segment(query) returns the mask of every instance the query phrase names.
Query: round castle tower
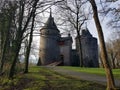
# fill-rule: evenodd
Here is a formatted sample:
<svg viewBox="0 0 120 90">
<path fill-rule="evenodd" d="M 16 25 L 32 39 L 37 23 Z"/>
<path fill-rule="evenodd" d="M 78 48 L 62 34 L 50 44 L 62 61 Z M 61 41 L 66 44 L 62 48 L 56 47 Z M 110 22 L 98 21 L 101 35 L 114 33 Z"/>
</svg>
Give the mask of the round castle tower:
<svg viewBox="0 0 120 90">
<path fill-rule="evenodd" d="M 41 62 L 42 65 L 46 65 L 54 62 L 59 60 L 60 54 L 60 49 L 58 43 L 58 42 L 60 39 L 60 32 L 57 27 L 54 21 L 54 19 L 51 14 L 51 13 L 50 11 L 50 15 L 47 21 L 43 27 L 44 28 L 40 29 L 40 34 L 41 32 L 40 39 L 40 49 L 39 54 Z"/>
</svg>

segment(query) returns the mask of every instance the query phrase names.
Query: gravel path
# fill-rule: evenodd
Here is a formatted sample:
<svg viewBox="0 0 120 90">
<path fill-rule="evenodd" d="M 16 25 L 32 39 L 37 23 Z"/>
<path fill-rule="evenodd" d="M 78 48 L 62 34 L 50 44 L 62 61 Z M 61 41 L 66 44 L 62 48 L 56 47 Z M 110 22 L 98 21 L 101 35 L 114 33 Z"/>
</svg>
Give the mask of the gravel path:
<svg viewBox="0 0 120 90">
<path fill-rule="evenodd" d="M 97 83 L 104 85 L 106 85 L 106 77 L 105 76 L 101 76 L 93 74 L 84 73 L 82 72 L 78 72 L 66 69 L 60 68 L 61 67 L 56 67 L 48 66 L 47 68 L 51 69 L 59 73 L 67 75 L 74 77 L 79 78 L 83 80 L 91 81 Z M 115 85 L 118 87 L 120 87 L 120 79 L 118 80 L 119 79 L 115 79 Z"/>
</svg>

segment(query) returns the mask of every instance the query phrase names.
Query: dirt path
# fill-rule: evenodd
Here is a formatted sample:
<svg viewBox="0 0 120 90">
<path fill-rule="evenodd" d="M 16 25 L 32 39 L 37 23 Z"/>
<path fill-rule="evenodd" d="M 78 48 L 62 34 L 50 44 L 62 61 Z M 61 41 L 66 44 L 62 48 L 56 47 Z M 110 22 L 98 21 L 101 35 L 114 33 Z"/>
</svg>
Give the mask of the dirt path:
<svg viewBox="0 0 120 90">
<path fill-rule="evenodd" d="M 74 77 L 79 78 L 83 80 L 91 81 L 97 83 L 104 85 L 106 85 L 106 77 L 105 76 L 101 76 L 97 75 L 84 73 L 82 72 L 78 72 L 66 69 L 65 69 L 58 67 L 54 67 L 50 66 L 52 67 L 48 66 L 47 68 L 49 68 L 59 73 L 67 75 Z M 120 87 L 120 80 L 116 79 L 115 80 L 115 85 L 118 87 Z"/>
</svg>

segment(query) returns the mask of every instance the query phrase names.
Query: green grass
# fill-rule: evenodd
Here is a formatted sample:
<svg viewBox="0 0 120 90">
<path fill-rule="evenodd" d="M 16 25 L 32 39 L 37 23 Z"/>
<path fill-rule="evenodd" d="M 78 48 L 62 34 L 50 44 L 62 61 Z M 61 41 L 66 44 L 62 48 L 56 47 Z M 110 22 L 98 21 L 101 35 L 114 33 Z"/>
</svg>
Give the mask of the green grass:
<svg viewBox="0 0 120 90">
<path fill-rule="evenodd" d="M 81 80 L 73 78 L 74 77 L 71 77 L 59 74 L 59 73 L 52 71 L 43 67 L 32 66 L 31 68 L 30 66 L 29 73 L 27 74 L 17 74 L 13 80 L 10 80 L 5 77 L 0 78 L 0 90 L 105 90 L 105 86 L 91 82 Z"/>
<path fill-rule="evenodd" d="M 105 76 L 105 72 L 104 68 L 83 68 L 79 67 L 65 66 L 59 66 L 62 68 L 75 71 L 79 72 L 83 72 L 93 74 Z M 114 69 L 112 70 L 115 77 L 115 78 L 119 78 L 120 80 L 120 69 Z"/>
</svg>

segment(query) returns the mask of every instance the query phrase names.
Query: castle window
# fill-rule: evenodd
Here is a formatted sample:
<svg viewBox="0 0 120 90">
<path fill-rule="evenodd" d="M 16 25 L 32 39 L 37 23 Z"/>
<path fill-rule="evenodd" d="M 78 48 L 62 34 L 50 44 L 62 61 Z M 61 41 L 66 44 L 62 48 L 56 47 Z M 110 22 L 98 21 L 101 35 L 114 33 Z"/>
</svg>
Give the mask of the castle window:
<svg viewBox="0 0 120 90">
<path fill-rule="evenodd" d="M 64 41 L 59 41 L 58 44 L 60 45 L 64 45 Z"/>
</svg>

